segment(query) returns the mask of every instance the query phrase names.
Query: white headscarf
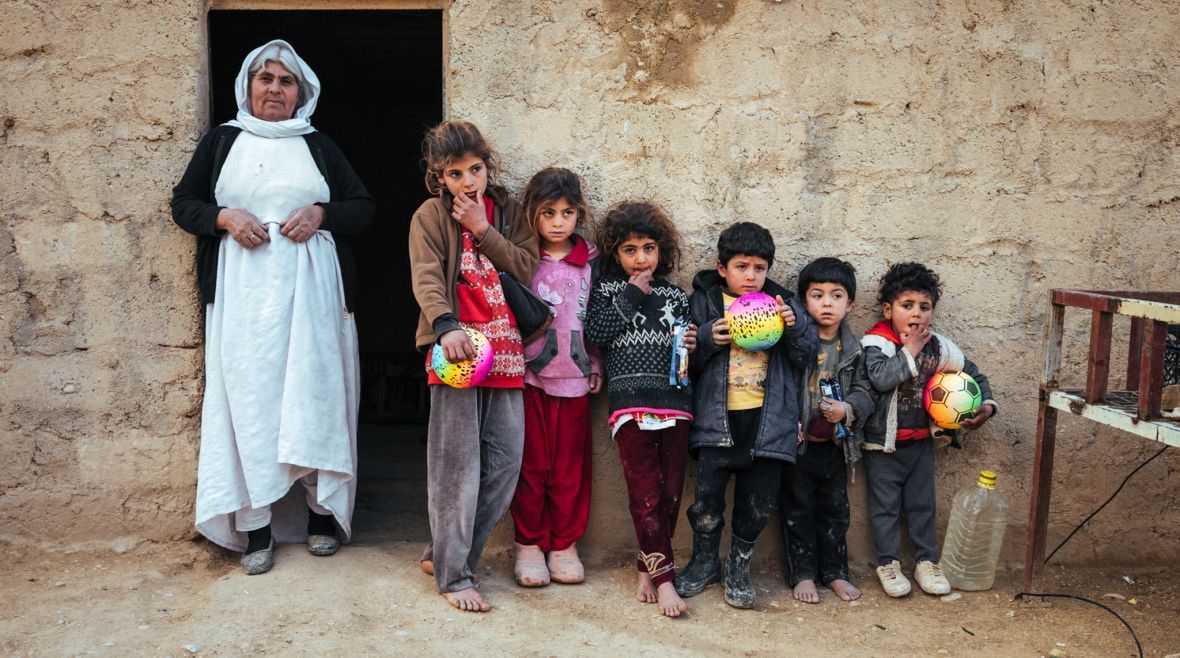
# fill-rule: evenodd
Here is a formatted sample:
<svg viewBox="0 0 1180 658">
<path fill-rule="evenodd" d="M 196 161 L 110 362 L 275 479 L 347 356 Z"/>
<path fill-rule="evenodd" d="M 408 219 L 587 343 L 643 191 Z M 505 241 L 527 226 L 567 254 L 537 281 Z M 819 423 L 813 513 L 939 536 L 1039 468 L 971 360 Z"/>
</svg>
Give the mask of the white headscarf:
<svg viewBox="0 0 1180 658">
<path fill-rule="evenodd" d="M 315 131 L 309 120 L 315 109 L 321 89 L 319 79 L 303 59 L 297 55 L 293 47 L 285 41 L 277 39 L 255 49 L 247 55 L 235 81 L 235 93 L 238 109 L 236 119 L 225 123 L 261 137 L 274 138 L 304 135 Z M 266 121 L 253 116 L 251 112 L 249 70 L 256 65 L 263 67 L 266 61 L 280 62 L 298 81 L 303 102 L 296 110 L 291 119 L 279 121 Z"/>
</svg>

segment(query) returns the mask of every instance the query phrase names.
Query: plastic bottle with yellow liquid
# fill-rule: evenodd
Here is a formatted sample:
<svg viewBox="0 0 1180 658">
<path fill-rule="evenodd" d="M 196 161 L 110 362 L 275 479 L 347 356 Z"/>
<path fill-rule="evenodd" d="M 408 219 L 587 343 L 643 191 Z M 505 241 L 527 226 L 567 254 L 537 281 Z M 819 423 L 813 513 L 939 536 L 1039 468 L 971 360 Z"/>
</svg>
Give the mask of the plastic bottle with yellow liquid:
<svg viewBox="0 0 1180 658">
<path fill-rule="evenodd" d="M 981 471 L 979 479 L 975 485 L 958 493 L 955 497 L 943 546 L 940 564 L 947 579 L 955 589 L 971 591 L 986 590 L 992 587 L 1001 550 L 1009 506 L 1007 501 L 996 491 L 996 474 L 991 471 Z"/>
</svg>

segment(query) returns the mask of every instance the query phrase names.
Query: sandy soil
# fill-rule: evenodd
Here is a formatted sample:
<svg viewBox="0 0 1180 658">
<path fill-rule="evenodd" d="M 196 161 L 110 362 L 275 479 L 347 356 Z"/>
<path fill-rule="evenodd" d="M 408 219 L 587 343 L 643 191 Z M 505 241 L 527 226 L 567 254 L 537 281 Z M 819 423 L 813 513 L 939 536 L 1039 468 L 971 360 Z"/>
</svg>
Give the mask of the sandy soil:
<svg viewBox="0 0 1180 658">
<path fill-rule="evenodd" d="M 46 553 L 8 545 L 0 585 L 5 601 L 0 627 L 0 653 L 7 656 L 102 655 L 168 656 L 203 655 L 306 655 L 341 649 L 353 654 L 435 655 L 444 652 L 490 655 L 674 655 L 820 655 L 1135 656 L 1133 639 L 1111 614 L 1085 603 L 1057 600 L 1032 605 L 1011 599 L 1020 584 L 1016 572 L 1003 576 L 993 591 L 964 594 L 950 602 L 919 593 L 890 601 L 868 577 L 867 565 L 854 565 L 853 577 L 866 593 L 858 603 L 841 602 L 825 589 L 820 605 L 795 603 L 770 564 L 756 574 L 760 603 L 755 611 L 737 611 L 725 605 L 718 586 L 689 601 L 690 613 L 678 620 L 661 618 L 653 607 L 632 600 L 634 576 L 621 555 L 590 566 L 587 584 L 526 590 L 512 584 L 510 557 L 498 554 L 485 559 L 482 590 L 496 608 L 484 615 L 457 612 L 435 593 L 432 580 L 417 570 L 418 543 L 374 542 L 350 545 L 331 558 L 314 558 L 300 545 L 280 545 L 275 569 L 267 575 L 247 577 L 236 566 L 236 556 L 203 543 L 143 546 L 124 554 L 105 552 Z M 1180 570 L 1081 570 L 1052 567 L 1040 584 L 1043 590 L 1084 594 L 1113 606 L 1135 627 L 1148 657 L 1180 652 L 1176 621 L 1180 608 Z M 1103 598 L 1109 592 L 1128 599 Z"/>
</svg>

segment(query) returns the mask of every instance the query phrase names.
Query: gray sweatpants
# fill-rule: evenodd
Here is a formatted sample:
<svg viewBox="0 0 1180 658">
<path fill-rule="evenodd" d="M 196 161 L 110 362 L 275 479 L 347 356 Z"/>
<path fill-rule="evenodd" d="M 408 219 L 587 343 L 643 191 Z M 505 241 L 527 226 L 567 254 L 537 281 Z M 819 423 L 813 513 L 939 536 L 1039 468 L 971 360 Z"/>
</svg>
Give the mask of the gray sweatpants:
<svg viewBox="0 0 1180 658">
<path fill-rule="evenodd" d="M 430 386 L 431 406 L 428 430 L 427 463 L 428 509 L 432 540 L 421 559 L 431 559 L 439 592 L 454 592 L 476 586 L 475 575 L 484 545 L 495 526 L 508 508 L 514 495 L 521 464 L 524 439 L 524 413 L 521 389 L 487 388 L 455 389 L 444 385 Z"/>
<path fill-rule="evenodd" d="M 864 456 L 869 502 L 869 513 L 878 565 L 886 564 L 899 559 L 900 521 L 904 514 L 915 553 L 915 561 L 939 561 L 939 550 L 937 542 L 935 509 L 936 493 L 934 478 L 933 442 L 929 439 L 896 442 L 896 452 L 890 454 L 874 450 L 864 450 Z"/>
</svg>

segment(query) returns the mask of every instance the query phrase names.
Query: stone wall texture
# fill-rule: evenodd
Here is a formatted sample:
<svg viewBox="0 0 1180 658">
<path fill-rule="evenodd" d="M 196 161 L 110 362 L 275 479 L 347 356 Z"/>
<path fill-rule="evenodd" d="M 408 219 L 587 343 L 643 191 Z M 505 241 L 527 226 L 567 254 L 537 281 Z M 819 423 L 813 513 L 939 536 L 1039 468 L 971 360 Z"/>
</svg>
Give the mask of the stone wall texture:
<svg viewBox="0 0 1180 658">
<path fill-rule="evenodd" d="M 969 485 L 980 468 L 995 469 L 1013 509 L 1005 556 L 1012 563 L 1023 558 L 1043 329 L 1049 288 L 1180 290 L 1176 256 L 1180 243 L 1180 1 L 1062 1 L 823 2 L 819 0 L 460 1 L 448 6 L 447 113 L 479 124 L 502 152 L 505 183 L 517 191 L 536 169 L 557 163 L 583 174 L 596 212 L 623 198 L 650 198 L 666 206 L 684 233 L 685 253 L 677 282 L 714 263 L 716 235 L 731 222 L 752 219 L 772 229 L 779 251 L 771 276 L 790 284 L 805 261 L 824 254 L 846 257 L 859 268 L 861 292 L 854 319 L 863 329 L 875 320 L 875 281 L 890 263 L 918 259 L 937 269 L 947 288 L 935 320 L 990 376 L 1002 413 L 960 451 L 940 455 L 937 463 L 942 524 L 955 491 Z M 0 351 L 0 540 L 55 546 L 185 540 L 190 537 L 202 386 L 202 334 L 192 266 L 194 242 L 169 221 L 168 197 L 207 121 L 205 6 L 200 2 L 27 0 L 4 2 L 0 45 Z M 1146 561 L 1174 554 L 1180 544 L 1180 456 L 1171 451 L 1153 462 L 1058 558 L 1063 561 Z M 1061 537 L 1158 446 L 1081 420 L 1062 420 L 1050 541 Z M 623 555 L 634 543 L 615 451 L 604 431 L 596 436 L 595 503 L 586 547 Z M 1088 317 L 1070 313 L 1066 337 L 1067 381 L 1083 382 Z M 864 512 L 863 468 L 857 468 L 850 539 L 855 561 L 872 559 Z M 1116 322 L 1116 344 L 1125 344 L 1128 322 Z M 502 527 L 494 545 L 510 546 L 510 534 Z"/>
</svg>

